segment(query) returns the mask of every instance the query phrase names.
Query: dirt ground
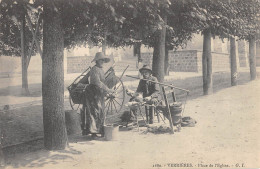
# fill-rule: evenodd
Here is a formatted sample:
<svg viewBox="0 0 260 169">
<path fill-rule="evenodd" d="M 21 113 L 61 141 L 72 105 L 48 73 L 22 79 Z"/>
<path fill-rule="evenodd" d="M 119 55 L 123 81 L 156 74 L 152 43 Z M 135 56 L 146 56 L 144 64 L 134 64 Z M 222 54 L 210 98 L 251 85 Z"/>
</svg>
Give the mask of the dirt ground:
<svg viewBox="0 0 260 169">
<path fill-rule="evenodd" d="M 260 98 L 260 79 L 250 83 L 247 80 L 235 87 L 223 87 L 223 84 L 215 87 L 214 94 L 207 96 L 201 96 L 200 90 L 193 90 L 193 96 L 188 101 L 185 108 L 185 116 L 190 116 L 198 122 L 195 127 L 183 127 L 181 131 L 173 134 L 160 134 L 146 133 L 146 128 L 142 128 L 139 132 L 135 129 L 128 131 L 120 131 L 118 141 L 105 141 L 102 139 L 93 140 L 88 136 L 79 136 L 70 138 L 69 148 L 62 151 L 54 151 L 40 150 L 33 152 L 19 154 L 15 154 L 8 162 L 6 169 L 17 168 L 54 168 L 59 169 L 64 168 L 99 169 L 103 168 L 110 169 L 123 168 L 121 169 L 148 168 L 185 168 L 180 166 L 186 165 L 186 168 L 260 168 L 260 144 L 259 140 L 260 126 L 260 106 L 259 102 Z M 202 80 L 194 78 L 192 83 L 196 85 L 196 80 Z M 224 79 L 216 78 L 219 82 Z M 192 85 L 191 81 L 187 86 Z M 183 84 L 183 81 L 178 82 Z"/>
</svg>

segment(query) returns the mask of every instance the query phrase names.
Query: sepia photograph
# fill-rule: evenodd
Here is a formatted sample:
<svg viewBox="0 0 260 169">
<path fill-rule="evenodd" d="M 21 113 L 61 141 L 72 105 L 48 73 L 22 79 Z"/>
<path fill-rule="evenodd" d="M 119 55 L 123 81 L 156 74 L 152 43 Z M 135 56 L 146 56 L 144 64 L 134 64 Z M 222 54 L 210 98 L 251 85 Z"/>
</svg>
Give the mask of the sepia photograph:
<svg viewBox="0 0 260 169">
<path fill-rule="evenodd" d="M 260 4 L 260 0 L 0 0 L 0 169 L 210 169 L 249 169 L 260 168 Z"/>
</svg>

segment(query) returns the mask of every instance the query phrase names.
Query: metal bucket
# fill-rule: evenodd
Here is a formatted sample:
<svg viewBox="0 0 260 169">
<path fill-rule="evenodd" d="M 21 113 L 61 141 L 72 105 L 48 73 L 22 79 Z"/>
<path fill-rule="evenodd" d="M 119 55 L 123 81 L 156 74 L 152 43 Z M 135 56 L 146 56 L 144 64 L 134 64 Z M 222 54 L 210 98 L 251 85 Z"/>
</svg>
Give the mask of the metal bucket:
<svg viewBox="0 0 260 169">
<path fill-rule="evenodd" d="M 181 115 L 182 109 L 181 105 L 170 105 L 170 109 L 172 118 L 173 125 L 177 125 L 181 123 L 181 117 L 182 119 Z"/>
<path fill-rule="evenodd" d="M 104 126 L 104 130 L 105 140 L 108 141 L 113 141 L 118 139 L 119 127 L 119 125 L 115 124 L 111 125 L 106 125 Z"/>
<path fill-rule="evenodd" d="M 177 125 L 181 123 L 181 117 L 182 107 L 180 106 L 170 106 L 171 115 L 172 119 L 173 125 Z"/>
<path fill-rule="evenodd" d="M 173 125 L 175 125 L 175 126 L 181 123 L 182 113 L 181 115 L 182 111 L 182 103 L 178 102 L 174 103 L 169 105 L 172 119 Z M 169 116 L 166 106 L 158 106 L 157 109 L 158 110 L 162 111 L 164 116 L 169 120 Z"/>
</svg>

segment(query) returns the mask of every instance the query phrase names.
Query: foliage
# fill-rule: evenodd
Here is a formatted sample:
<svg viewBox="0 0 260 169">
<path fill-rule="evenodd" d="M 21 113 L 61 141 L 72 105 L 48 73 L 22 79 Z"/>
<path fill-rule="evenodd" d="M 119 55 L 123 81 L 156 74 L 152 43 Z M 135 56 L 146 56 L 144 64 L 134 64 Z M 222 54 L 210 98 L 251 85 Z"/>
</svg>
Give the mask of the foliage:
<svg viewBox="0 0 260 169">
<path fill-rule="evenodd" d="M 30 6 L 29 1 L 25 0 L 18 0 L 20 1 L 12 0 L 14 1 L 8 0 L 2 0 L 0 3 L 0 50 L 0 55 L 5 55 L 20 56 L 21 48 L 21 37 L 20 30 L 22 20 L 26 10 L 27 12 L 28 10 L 28 14 L 31 18 L 33 22 L 36 22 L 36 18 L 38 15 L 38 11 L 33 10 Z M 26 55 L 27 55 L 32 42 L 32 34 L 27 23 L 25 26 L 25 51 Z M 41 39 L 41 34 L 38 33 L 37 39 Z M 32 53 L 35 54 L 36 50 L 34 46 Z M 35 24 L 32 26 L 35 27 Z"/>
<path fill-rule="evenodd" d="M 190 18 L 192 22 L 198 29 L 198 30 L 202 31 L 206 29 L 210 29 L 213 36 L 218 36 L 221 38 L 228 38 L 231 36 L 238 36 L 241 38 L 247 39 L 251 36 L 257 34 L 259 31 L 259 21 L 260 1 L 258 0 L 225 0 L 193 0 L 189 2 L 192 7 L 190 13 Z"/>
<path fill-rule="evenodd" d="M 148 0 L 131 0 L 133 1 L 125 0 L 118 1 L 114 0 L 101 0 L 95 1 L 90 0 L 86 1 L 77 1 L 81 5 L 75 4 L 72 6 L 79 5 L 76 7 L 76 11 L 79 21 L 75 21 L 75 17 L 69 19 L 68 25 L 64 25 L 65 31 L 65 45 L 72 47 L 79 44 L 87 45 L 87 42 L 93 45 L 101 45 L 105 38 L 108 46 L 113 47 L 120 47 L 128 45 L 132 45 L 136 42 L 139 42 L 146 39 L 149 39 L 151 35 L 160 27 L 161 27 L 160 22 L 161 22 L 160 17 L 158 14 L 158 6 L 161 1 L 157 0 L 159 2 L 151 2 Z M 68 20 L 68 16 L 66 14 L 70 15 L 75 12 L 68 12 L 68 10 L 73 10 L 69 5 L 63 16 Z M 76 24 L 71 27 L 71 22 Z M 67 38 L 67 33 L 71 36 Z"/>
<path fill-rule="evenodd" d="M 237 8 L 239 11 L 237 15 L 238 15 L 239 19 L 239 23 L 237 27 L 235 27 L 239 29 L 238 30 L 236 35 L 241 38 L 244 39 L 248 40 L 254 37 L 255 38 L 259 40 L 260 38 L 260 0 L 249 0 L 245 1 L 241 0 L 237 0 Z"/>
<path fill-rule="evenodd" d="M 162 25 L 166 24 L 167 31 L 166 34 L 166 45 L 168 49 L 176 49 L 180 46 L 184 46 L 187 41 L 191 39 L 193 33 L 203 32 L 204 29 L 210 28 L 213 35 L 223 38 L 235 36 L 246 39 L 253 35 L 259 35 L 259 22 L 260 0 L 213 0 L 124 0 L 65 0 L 53 2 L 55 8 L 61 9 L 64 34 L 64 44 L 66 48 L 74 48 L 74 47 L 88 44 L 96 46 L 100 46 L 105 39 L 108 46 L 113 47 L 121 47 L 134 44 L 136 42 L 141 42 L 149 47 L 153 47 L 159 35 L 159 31 L 162 29 Z M 22 11 L 27 10 L 34 21 L 36 17 L 39 13 L 38 9 L 42 9 L 42 4 L 43 0 L 36 0 L 32 1 L 26 0 L 2 0 L 0 4 L 0 19 L 1 23 L 0 28 L 0 40 L 1 54 L 10 55 L 20 55 L 20 35 L 19 28 L 21 21 Z M 26 24 L 26 49 L 31 45 L 32 35 Z M 39 40 L 43 36 L 38 35 Z"/>
</svg>

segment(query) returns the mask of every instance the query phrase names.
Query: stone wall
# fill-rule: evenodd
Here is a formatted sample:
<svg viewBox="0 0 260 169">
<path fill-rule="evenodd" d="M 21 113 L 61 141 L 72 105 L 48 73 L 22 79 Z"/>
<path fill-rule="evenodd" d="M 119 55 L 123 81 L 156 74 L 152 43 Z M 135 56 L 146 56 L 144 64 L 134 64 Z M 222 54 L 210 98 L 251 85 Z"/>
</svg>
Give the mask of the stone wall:
<svg viewBox="0 0 260 169">
<path fill-rule="evenodd" d="M 169 51 L 169 57 L 170 71 L 179 72 L 201 72 L 202 70 L 202 51 L 196 50 L 184 50 L 182 51 Z M 95 58 L 92 56 L 75 56 L 71 57 L 67 57 L 67 73 L 80 73 L 87 69 L 91 65 L 95 64 L 90 62 Z M 222 71 L 229 71 L 230 68 L 229 63 L 230 63 L 229 58 L 229 54 L 226 53 L 212 52 L 213 64 L 213 72 Z M 115 62 L 117 62 L 115 68 L 116 71 L 123 71 L 123 70 L 127 65 L 131 65 L 129 66 L 128 71 L 138 70 L 136 68 L 136 62 L 135 58 L 119 60 L 113 57 L 113 61 L 108 64 L 104 65 L 104 71 L 108 65 L 108 67 Z M 149 52 L 150 53 L 142 53 L 143 63 L 148 65 L 152 67 L 152 61 L 153 53 Z"/>
<path fill-rule="evenodd" d="M 67 57 L 67 73 L 81 73 L 85 70 L 90 66 L 94 66 L 95 63 L 91 62 L 93 60 L 94 56 L 70 56 L 72 57 Z M 117 56 L 115 57 L 112 55 L 111 55 L 107 57 L 109 57 L 111 61 L 109 63 L 105 64 L 104 65 L 104 71 L 105 71 L 109 68 L 116 62 L 118 62 L 118 64 L 116 64 L 115 69 L 116 69 L 119 71 L 120 71 L 124 70 L 127 65 L 129 64 L 131 69 L 135 68 L 135 61 L 132 63 L 128 63 L 124 61 L 121 61 L 121 58 Z M 66 72 L 66 69 L 65 70 Z"/>
<path fill-rule="evenodd" d="M 212 56 L 213 68 L 213 72 L 224 71 L 229 71 L 230 69 L 230 58 L 228 53 L 224 53 L 212 52 Z M 202 53 L 201 51 L 201 55 L 202 57 Z"/>
<path fill-rule="evenodd" d="M 202 51 L 196 50 L 186 50 L 184 51 L 169 51 L 169 57 L 170 71 L 179 72 L 198 72 L 202 71 Z M 229 54 L 225 53 L 212 52 L 213 64 L 213 70 L 214 72 L 221 71 L 228 71 L 229 69 L 229 64 L 230 62 L 229 58 Z M 143 63 L 152 66 L 152 53 L 142 53 Z"/>
<path fill-rule="evenodd" d="M 170 51 L 169 53 L 169 57 L 170 71 L 181 72 L 198 72 L 198 57 L 197 50 L 187 50 L 185 51 Z"/>
<path fill-rule="evenodd" d="M 80 73 L 87 69 L 90 65 L 91 67 L 91 61 L 93 60 L 93 56 L 75 56 L 71 57 L 67 57 L 67 73 Z"/>
</svg>

